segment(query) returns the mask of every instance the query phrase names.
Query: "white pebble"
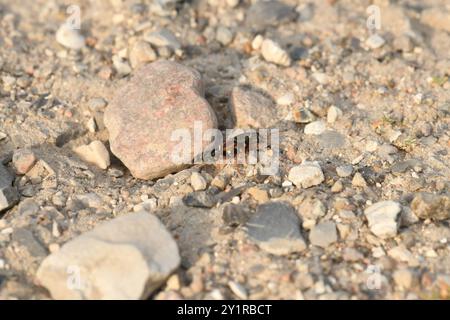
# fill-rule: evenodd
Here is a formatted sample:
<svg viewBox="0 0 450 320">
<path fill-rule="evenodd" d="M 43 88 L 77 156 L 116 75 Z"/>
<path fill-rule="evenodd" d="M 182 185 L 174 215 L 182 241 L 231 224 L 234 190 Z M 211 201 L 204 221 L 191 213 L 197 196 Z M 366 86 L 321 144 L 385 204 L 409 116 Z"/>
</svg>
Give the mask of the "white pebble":
<svg viewBox="0 0 450 320">
<path fill-rule="evenodd" d="M 329 76 L 324 73 L 318 72 L 316 72 L 312 74 L 312 77 L 320 84 L 324 85 L 329 83 L 330 81 L 330 80 Z"/>
<path fill-rule="evenodd" d="M 205 190 L 207 186 L 207 183 L 205 179 L 201 174 L 197 172 L 193 172 L 190 179 L 191 184 L 194 190 L 197 191 Z"/>
<path fill-rule="evenodd" d="M 236 282 L 232 281 L 231 280 L 228 284 L 232 292 L 239 298 L 243 300 L 245 300 L 248 298 L 248 294 L 246 290 L 243 286 Z"/>
<path fill-rule="evenodd" d="M 371 152 L 373 152 L 377 150 L 378 148 L 378 143 L 376 141 L 371 140 L 367 141 L 367 142 L 365 147 L 366 151 Z"/>
<path fill-rule="evenodd" d="M 78 30 L 70 28 L 67 24 L 63 24 L 58 30 L 56 34 L 56 39 L 58 43 L 67 48 L 75 50 L 79 50 L 83 48 L 85 45 L 85 38 L 80 34 Z"/>
<path fill-rule="evenodd" d="M 381 47 L 385 44 L 385 40 L 380 36 L 377 34 L 373 34 L 373 35 L 369 37 L 366 41 L 366 45 L 371 49 L 377 49 Z"/>
<path fill-rule="evenodd" d="M 265 39 L 262 43 L 261 48 L 261 52 L 263 57 L 266 61 L 274 63 L 282 66 L 286 66 L 287 67 L 291 65 L 291 61 L 290 57 L 286 51 L 282 49 L 280 45 L 277 43 L 269 39 Z"/>
<path fill-rule="evenodd" d="M 281 106 L 286 106 L 290 105 L 295 102 L 295 97 L 293 93 L 291 92 L 288 93 L 282 96 L 277 99 L 276 103 Z"/>
<path fill-rule="evenodd" d="M 106 169 L 110 164 L 110 156 L 108 151 L 104 145 L 101 141 L 96 140 L 92 142 L 88 145 L 84 145 L 74 148 L 74 152 L 82 159 L 87 162 L 95 165 L 102 169 Z"/>
<path fill-rule="evenodd" d="M 335 106 L 331 106 L 328 110 L 327 115 L 327 122 L 330 123 L 334 123 L 338 118 L 342 116 L 343 113 L 341 109 Z"/>
<path fill-rule="evenodd" d="M 397 218 L 401 210 L 400 204 L 394 201 L 383 201 L 376 203 L 365 209 L 364 213 L 368 221 L 370 230 L 377 236 L 383 239 L 394 237 L 397 233 L 398 224 L 397 222 Z"/>
<path fill-rule="evenodd" d="M 253 40 L 251 45 L 252 45 L 253 50 L 259 50 L 261 47 L 264 40 L 263 36 L 259 35 L 257 35 Z"/>
<path fill-rule="evenodd" d="M 319 135 L 323 133 L 326 129 L 326 126 L 324 122 L 320 120 L 317 120 L 306 125 L 304 129 L 304 133 L 307 135 Z"/>
<path fill-rule="evenodd" d="M 298 187 L 308 188 L 312 186 L 318 185 L 324 181 L 324 176 L 322 170 L 320 166 L 317 162 L 313 162 L 305 161 L 301 165 L 293 167 L 289 172 L 288 179 L 294 183 Z"/>
</svg>

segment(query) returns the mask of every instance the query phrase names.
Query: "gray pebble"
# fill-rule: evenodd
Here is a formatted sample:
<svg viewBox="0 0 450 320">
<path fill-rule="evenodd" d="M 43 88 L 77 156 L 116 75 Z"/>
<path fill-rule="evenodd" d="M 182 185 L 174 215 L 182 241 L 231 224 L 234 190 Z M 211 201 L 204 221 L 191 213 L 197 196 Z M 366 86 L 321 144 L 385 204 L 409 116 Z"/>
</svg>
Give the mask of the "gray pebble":
<svg viewBox="0 0 450 320">
<path fill-rule="evenodd" d="M 336 173 L 337 173 L 339 177 L 349 177 L 353 172 L 353 167 L 350 165 L 344 165 L 336 167 Z"/>
<path fill-rule="evenodd" d="M 336 226 L 334 222 L 330 221 L 325 221 L 327 222 L 322 222 L 313 227 L 309 235 L 309 239 L 312 245 L 318 246 L 324 248 L 328 247 L 328 246 L 337 241 L 337 235 Z"/>
<path fill-rule="evenodd" d="M 217 201 L 216 197 L 207 192 L 203 191 L 196 191 L 198 192 L 193 192 L 183 197 L 183 203 L 187 206 L 193 207 L 210 208 L 214 207 L 216 205 Z"/>
<path fill-rule="evenodd" d="M 286 22 L 294 20 L 297 16 L 297 14 L 294 7 L 289 6 L 279 1 L 258 1 L 250 7 L 247 13 L 246 22 L 247 26 L 257 31 L 259 31 L 271 26 L 275 26 Z"/>
<path fill-rule="evenodd" d="M 258 207 L 256 214 L 250 220 L 247 224 L 247 235 L 260 246 L 264 250 L 275 255 L 285 255 L 290 253 L 303 251 L 306 247 L 305 242 L 300 232 L 300 221 L 294 208 L 287 204 L 282 202 L 269 202 Z"/>
<path fill-rule="evenodd" d="M 0 212 L 10 208 L 14 205 L 19 201 L 19 195 L 17 189 L 12 185 L 14 178 L 6 168 L 0 162 Z"/>
</svg>

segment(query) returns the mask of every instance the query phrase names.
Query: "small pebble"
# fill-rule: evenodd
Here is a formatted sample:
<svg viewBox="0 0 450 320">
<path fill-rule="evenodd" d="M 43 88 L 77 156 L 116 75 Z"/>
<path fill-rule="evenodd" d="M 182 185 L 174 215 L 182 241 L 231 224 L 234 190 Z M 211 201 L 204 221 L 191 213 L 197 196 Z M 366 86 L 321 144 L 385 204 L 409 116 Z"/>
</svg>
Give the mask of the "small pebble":
<svg viewBox="0 0 450 320">
<path fill-rule="evenodd" d="M 366 41 L 366 45 L 371 49 L 376 49 L 380 48 L 385 44 L 385 40 L 380 36 L 377 34 L 372 34 Z"/>
<path fill-rule="evenodd" d="M 329 246 L 333 243 L 337 241 L 337 232 L 335 223 L 331 221 L 325 221 L 327 222 L 322 222 L 314 226 L 311 230 L 309 235 L 309 239 L 312 245 L 318 246 L 324 248 Z"/>
<path fill-rule="evenodd" d="M 67 48 L 75 50 L 79 50 L 83 48 L 85 45 L 85 38 L 78 32 L 80 31 L 70 28 L 68 25 L 64 24 L 57 30 L 56 35 L 56 39 L 58 43 Z"/>
<path fill-rule="evenodd" d="M 249 189 L 247 191 L 256 201 L 261 203 L 266 202 L 269 200 L 269 195 L 267 191 L 263 189 L 261 189 L 257 187 L 253 187 Z"/>
<path fill-rule="evenodd" d="M 320 166 L 317 162 L 312 162 L 306 161 L 298 166 L 291 168 L 289 172 L 288 179 L 292 182 L 298 187 L 307 188 L 321 184 L 325 180 L 322 170 Z"/>
<path fill-rule="evenodd" d="M 293 93 L 290 92 L 282 96 L 277 99 L 276 103 L 281 106 L 286 106 L 290 105 L 295 102 L 295 97 Z"/>
<path fill-rule="evenodd" d="M 5 210 L 10 208 L 16 204 L 19 200 L 19 194 L 17 190 L 13 185 L 14 178 L 3 164 L 0 161 L 0 213 Z"/>
<path fill-rule="evenodd" d="M 261 51 L 262 55 L 266 61 L 274 63 L 283 66 L 287 67 L 291 65 L 291 59 L 288 53 L 284 50 L 283 50 L 279 44 L 269 39 L 264 39 L 261 45 Z"/>
<path fill-rule="evenodd" d="M 300 232 L 300 222 L 295 209 L 288 204 L 281 202 L 269 202 L 258 207 L 256 212 L 251 218 L 247 224 L 247 233 L 250 238 L 257 243 L 259 247 L 268 252 L 275 255 L 286 255 L 295 252 L 300 252 L 306 249 L 306 244 Z"/>
<path fill-rule="evenodd" d="M 88 145 L 84 145 L 74 148 L 74 152 L 82 159 L 87 162 L 95 165 L 102 169 L 106 169 L 110 164 L 110 156 L 108 151 L 104 145 L 101 141 L 96 140 L 92 142 Z"/>
<path fill-rule="evenodd" d="M 112 58 L 113 64 L 119 76 L 125 76 L 131 73 L 132 70 L 128 62 L 117 55 L 114 55 Z"/>
<path fill-rule="evenodd" d="M 339 180 L 335 182 L 332 187 L 331 190 L 334 193 L 338 193 L 342 191 L 344 186 L 343 185 L 341 181 Z"/>
<path fill-rule="evenodd" d="M 443 194 L 441 195 L 423 192 L 415 195 L 411 203 L 411 209 L 414 214 L 418 217 L 422 219 L 430 219 L 438 221 L 445 220 L 450 218 L 450 196 L 447 194 Z"/>
<path fill-rule="evenodd" d="M 397 220 L 398 216 L 401 211 L 401 207 L 399 203 L 392 201 L 383 201 L 376 203 L 365 209 L 364 213 L 367 218 L 369 225 L 370 230 L 378 237 L 384 239 L 393 237 L 397 234 L 398 224 Z"/>
<path fill-rule="evenodd" d="M 86 126 L 89 132 L 94 133 L 97 131 L 97 126 L 96 122 L 94 118 L 91 118 L 87 121 Z"/>
<path fill-rule="evenodd" d="M 181 44 L 177 38 L 170 30 L 164 28 L 158 31 L 148 33 L 144 35 L 144 40 L 157 47 L 168 47 L 175 51 L 180 50 L 181 48 Z"/>
<path fill-rule="evenodd" d="M 361 187 L 363 188 L 367 186 L 367 182 L 366 181 L 362 175 L 361 173 L 357 172 L 354 176 L 352 180 L 352 185 L 356 187 Z"/>
<path fill-rule="evenodd" d="M 246 289 L 240 284 L 234 281 L 230 281 L 228 284 L 229 287 L 234 294 L 240 299 L 245 300 L 248 298 L 248 294 Z"/>
<path fill-rule="evenodd" d="M 397 269 L 393 274 L 393 278 L 396 284 L 396 285 L 402 289 L 408 289 L 411 287 L 413 280 L 413 275 L 411 271 L 407 269 Z"/>
<path fill-rule="evenodd" d="M 336 122 L 337 119 L 342 116 L 343 113 L 341 109 L 335 106 L 331 106 L 328 110 L 327 115 L 327 121 L 328 123 L 332 123 Z"/>
<path fill-rule="evenodd" d="M 149 44 L 143 41 L 137 41 L 132 47 L 130 51 L 129 57 L 131 66 L 134 69 L 143 64 L 154 61 L 157 59 L 157 55 L 155 51 L 153 50 Z"/>
<path fill-rule="evenodd" d="M 233 40 L 234 35 L 233 34 L 231 30 L 225 27 L 221 26 L 220 25 L 217 29 L 216 34 L 216 40 L 225 46 L 229 45 Z"/>
<path fill-rule="evenodd" d="M 263 36 L 259 35 L 257 35 L 253 40 L 251 45 L 253 50 L 259 50 L 261 47 L 264 40 Z"/>
<path fill-rule="evenodd" d="M 194 190 L 197 191 L 205 190 L 207 186 L 207 183 L 205 179 L 201 174 L 197 172 L 193 172 L 191 175 L 190 182 Z"/>
<path fill-rule="evenodd" d="M 107 102 L 102 98 L 93 98 L 88 101 L 88 106 L 90 110 L 94 112 L 98 111 L 102 111 L 107 105 Z"/>
<path fill-rule="evenodd" d="M 320 72 L 316 72 L 312 74 L 313 79 L 317 81 L 320 84 L 325 85 L 329 83 L 330 82 L 330 78 L 327 74 Z"/>
<path fill-rule="evenodd" d="M 26 174 L 33 166 L 36 163 L 37 159 L 33 151 L 28 149 L 19 149 L 14 151 L 12 159 L 13 165 L 17 174 L 22 175 Z"/>
<path fill-rule="evenodd" d="M 324 122 L 320 120 L 319 120 L 307 124 L 304 129 L 304 133 L 307 135 L 319 135 L 323 133 L 326 129 L 326 126 Z"/>
</svg>

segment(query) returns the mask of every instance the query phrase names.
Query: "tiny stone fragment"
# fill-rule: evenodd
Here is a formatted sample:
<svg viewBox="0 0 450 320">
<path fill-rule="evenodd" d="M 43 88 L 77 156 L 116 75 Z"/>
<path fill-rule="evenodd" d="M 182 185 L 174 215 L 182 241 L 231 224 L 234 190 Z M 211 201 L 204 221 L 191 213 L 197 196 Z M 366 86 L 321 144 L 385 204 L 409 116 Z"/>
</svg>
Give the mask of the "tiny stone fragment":
<svg viewBox="0 0 450 320">
<path fill-rule="evenodd" d="M 337 241 L 337 232 L 335 223 L 331 221 L 325 221 L 327 222 L 322 222 L 314 226 L 311 230 L 309 235 L 309 239 L 312 245 L 318 246 L 324 248 L 328 247 L 328 246 Z"/>
<path fill-rule="evenodd" d="M 424 192 L 416 194 L 411 204 L 411 209 L 414 214 L 418 217 L 422 219 L 445 220 L 450 218 L 450 197 L 448 194 L 436 195 L 438 194 L 426 193 Z"/>
<path fill-rule="evenodd" d="M 282 49 L 280 45 L 272 40 L 268 39 L 265 39 L 262 43 L 261 47 L 261 51 L 262 55 L 266 61 L 274 63 L 283 66 L 287 67 L 291 65 L 291 59 L 288 53 L 283 49 Z"/>
<path fill-rule="evenodd" d="M 326 126 L 324 122 L 319 120 L 307 124 L 304 129 L 304 133 L 307 135 L 319 135 L 323 133 L 326 129 Z"/>
<path fill-rule="evenodd" d="M 4 166 L 0 162 L 0 213 L 10 208 L 16 204 L 19 200 L 19 195 L 17 189 L 12 185 L 14 178 Z"/>
<path fill-rule="evenodd" d="M 240 129 L 249 128 L 271 128 L 276 122 L 276 107 L 273 101 L 268 97 L 255 90 L 244 86 L 236 87 L 232 90 L 230 100 L 230 107 L 235 118 L 235 127 Z"/>
<path fill-rule="evenodd" d="M 364 213 L 368 221 L 370 230 L 378 237 L 384 239 L 394 237 L 397 233 L 398 224 L 397 220 L 398 216 L 401 211 L 401 207 L 399 203 L 390 200 L 388 201 L 383 201 L 376 203 L 365 209 Z"/>
<path fill-rule="evenodd" d="M 56 34 L 56 39 L 58 43 L 67 48 L 75 50 L 79 50 L 83 48 L 85 45 L 85 38 L 80 34 L 78 30 L 72 28 L 66 24 L 63 24 L 58 30 Z"/>
<path fill-rule="evenodd" d="M 74 151 L 81 158 L 85 161 L 93 164 L 97 166 L 102 169 L 106 169 L 110 164 L 110 159 L 109 152 L 101 141 L 96 140 L 92 142 L 88 145 L 83 145 L 75 148 Z"/>
<path fill-rule="evenodd" d="M 193 172 L 190 179 L 191 184 L 194 190 L 197 191 L 205 190 L 207 186 L 207 183 L 205 179 L 201 174 L 197 172 Z"/>
<path fill-rule="evenodd" d="M 217 203 L 217 200 L 215 196 L 207 192 L 203 191 L 198 191 L 190 193 L 183 197 L 182 201 L 186 206 L 195 207 L 206 208 L 210 208 L 214 207 Z"/>
<path fill-rule="evenodd" d="M 35 163 L 37 159 L 36 158 L 35 154 L 31 150 L 27 149 L 19 149 L 14 151 L 12 160 L 16 173 L 20 175 L 26 174 L 32 167 Z"/>
<path fill-rule="evenodd" d="M 320 166 L 317 162 L 312 162 L 306 161 L 298 166 L 293 167 L 289 172 L 288 179 L 292 182 L 298 187 L 307 188 L 318 185 L 324 181 L 324 176 L 322 170 Z"/>
</svg>

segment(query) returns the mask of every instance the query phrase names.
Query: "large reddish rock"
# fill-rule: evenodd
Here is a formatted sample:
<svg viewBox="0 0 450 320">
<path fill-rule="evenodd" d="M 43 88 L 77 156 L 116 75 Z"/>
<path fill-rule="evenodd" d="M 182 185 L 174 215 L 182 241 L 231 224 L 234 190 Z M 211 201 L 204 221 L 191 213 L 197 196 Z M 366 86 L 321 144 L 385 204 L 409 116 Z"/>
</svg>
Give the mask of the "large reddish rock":
<svg viewBox="0 0 450 320">
<path fill-rule="evenodd" d="M 194 138 L 194 122 L 201 122 L 203 131 L 217 127 L 217 120 L 214 112 L 204 98 L 204 91 L 201 76 L 197 71 L 174 62 L 166 61 L 158 61 L 140 68 L 128 83 L 118 90 L 116 96 L 105 111 L 104 121 L 109 133 L 111 151 L 125 164 L 136 178 L 149 179 L 161 177 L 181 169 L 186 165 L 172 161 L 172 155 L 178 148 L 181 140 L 172 139 L 173 130 L 184 129 L 190 132 L 192 143 Z M 196 155 L 191 148 L 192 158 Z M 208 142 L 203 142 L 204 149 Z"/>
</svg>

